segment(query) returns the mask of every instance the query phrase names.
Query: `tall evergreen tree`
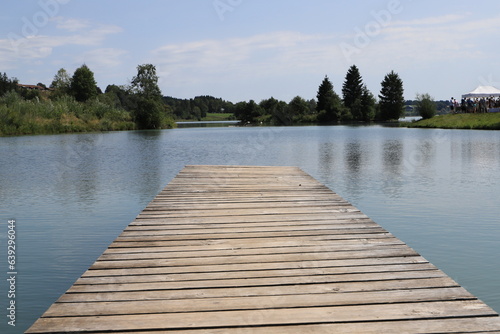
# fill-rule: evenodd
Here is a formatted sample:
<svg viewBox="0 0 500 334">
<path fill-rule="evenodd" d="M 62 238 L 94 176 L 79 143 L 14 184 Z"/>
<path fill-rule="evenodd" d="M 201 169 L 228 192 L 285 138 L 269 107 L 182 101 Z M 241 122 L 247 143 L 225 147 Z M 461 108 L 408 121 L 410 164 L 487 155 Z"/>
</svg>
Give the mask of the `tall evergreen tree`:
<svg viewBox="0 0 500 334">
<path fill-rule="evenodd" d="M 354 120 L 362 120 L 363 116 L 363 111 L 361 108 L 361 102 L 363 91 L 363 85 L 362 78 L 360 74 L 359 69 L 353 64 L 349 69 L 346 75 L 342 90 L 344 106 L 349 109 L 352 115 Z"/>
<path fill-rule="evenodd" d="M 340 121 L 344 112 L 341 100 L 339 96 L 335 92 L 332 84 L 326 75 L 318 89 L 317 98 L 317 105 L 316 107 L 319 114 L 318 117 L 318 121 L 323 122 L 333 122 Z"/>
<path fill-rule="evenodd" d="M 403 83 L 398 74 L 392 71 L 387 74 L 381 84 L 382 88 L 379 96 L 380 102 L 380 116 L 381 120 L 396 120 L 403 116 L 404 116 L 404 95 Z"/>
<path fill-rule="evenodd" d="M 72 78 L 71 83 L 70 89 L 72 93 L 76 100 L 80 102 L 84 102 L 96 96 L 97 94 L 97 85 L 93 73 L 85 63 L 81 67 L 76 70 Z"/>
<path fill-rule="evenodd" d="M 373 120 L 375 116 L 376 110 L 376 102 L 375 98 L 365 85 L 364 84 L 362 88 L 361 103 L 361 120 L 365 122 L 369 122 Z"/>
</svg>

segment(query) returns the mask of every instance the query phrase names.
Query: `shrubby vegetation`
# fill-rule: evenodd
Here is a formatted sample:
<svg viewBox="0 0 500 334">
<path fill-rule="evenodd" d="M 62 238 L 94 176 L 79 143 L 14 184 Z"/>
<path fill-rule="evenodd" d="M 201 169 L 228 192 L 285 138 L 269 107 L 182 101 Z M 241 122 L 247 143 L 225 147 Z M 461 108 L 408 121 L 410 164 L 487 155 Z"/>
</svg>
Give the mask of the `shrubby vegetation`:
<svg viewBox="0 0 500 334">
<path fill-rule="evenodd" d="M 437 111 L 435 102 L 434 101 L 432 97 L 428 94 L 417 94 L 416 105 L 416 109 L 418 113 L 422 118 L 423 119 L 427 119 L 431 118 L 435 116 Z"/>
<path fill-rule="evenodd" d="M 77 102 L 73 97 L 69 96 L 60 97 L 54 100 L 49 100 L 41 101 L 38 99 L 27 100 L 15 91 L 11 91 L 0 97 L 0 135 L 44 134 L 77 132 L 98 131 L 125 130 L 134 129 L 135 125 L 132 121 L 129 113 L 122 109 L 114 108 L 107 104 L 102 102 L 97 98 L 86 103 Z"/>
<path fill-rule="evenodd" d="M 49 89 L 40 83 L 35 87 L 28 87 L 18 86 L 18 79 L 9 79 L 5 72 L 0 77 L 0 135 L 44 134 L 77 132 L 167 128 L 175 126 L 170 108 L 163 102 L 161 92 L 157 84 L 158 79 L 155 67 L 148 64 L 138 66 L 138 73 L 129 87 L 112 85 L 108 86 L 104 94 L 97 86 L 92 72 L 85 64 L 76 70 L 71 78 L 64 68 L 58 71 Z"/>
</svg>

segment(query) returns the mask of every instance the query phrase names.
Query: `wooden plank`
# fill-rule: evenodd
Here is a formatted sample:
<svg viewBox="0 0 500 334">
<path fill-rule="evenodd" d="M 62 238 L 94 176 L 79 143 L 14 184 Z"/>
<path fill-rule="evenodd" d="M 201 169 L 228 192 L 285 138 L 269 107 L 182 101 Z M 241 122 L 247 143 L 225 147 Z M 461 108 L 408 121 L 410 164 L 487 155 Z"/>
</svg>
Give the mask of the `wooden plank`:
<svg viewBox="0 0 500 334">
<path fill-rule="evenodd" d="M 197 312 L 232 310 L 262 310 L 280 308 L 298 307 L 363 305 L 393 303 L 403 303 L 431 301 L 468 300 L 477 299 L 463 288 L 452 287 L 450 288 L 442 288 L 410 290 L 376 291 L 344 293 L 328 293 L 312 295 L 308 294 L 268 296 L 231 297 L 215 298 L 172 300 L 167 301 L 163 300 L 77 303 L 55 303 L 43 316 L 47 317 L 86 316 L 125 315 L 132 309 L 139 314 Z"/>
<path fill-rule="evenodd" d="M 312 333 L 320 334 L 343 333 L 368 334 L 378 334 L 382 333 L 387 334 L 416 333 L 441 334 L 446 333 L 488 333 L 500 334 L 498 330 L 498 319 L 490 317 L 479 317 L 477 318 L 469 318 L 463 319 L 459 318 L 445 319 L 404 320 L 395 322 L 385 321 L 365 323 L 319 324 L 314 324 L 290 326 L 259 326 L 239 327 L 233 331 L 226 329 L 201 329 L 189 330 L 191 329 L 166 331 L 161 330 L 152 332 L 134 331 L 137 334 L 220 334 L 234 333 L 241 334 L 283 334 Z M 113 333 L 120 334 L 130 333 L 128 332 L 118 332 Z"/>
<path fill-rule="evenodd" d="M 124 268 L 140 268 L 163 267 L 190 266 L 230 264 L 260 263 L 313 261 L 324 260 L 347 259 L 373 258 L 390 257 L 399 257 L 414 256 L 418 255 L 415 251 L 409 248 L 402 248 L 400 249 L 388 249 L 348 252 L 312 253 L 290 254 L 273 254 L 261 256 L 256 255 L 222 256 L 206 258 L 159 259 L 149 260 L 117 261 L 97 261 L 91 267 L 91 269 L 100 269 L 107 268 L 111 269 Z"/>
<path fill-rule="evenodd" d="M 364 239 L 350 239 L 339 242 L 333 242 L 330 240 L 322 240 L 302 239 L 298 242 L 294 240 L 285 239 L 269 240 L 265 243 L 249 242 L 250 241 L 237 243 L 232 242 L 216 243 L 206 243 L 198 245 L 170 246 L 143 247 L 139 248 L 133 247 L 109 247 L 103 254 L 112 254 L 129 253 L 127 254 L 150 252 L 198 252 L 202 251 L 206 252 L 221 251 L 242 251 L 238 254 L 244 254 L 256 249 L 275 249 L 290 248 L 297 249 L 301 247 L 308 247 L 312 246 L 319 247 L 333 247 L 341 249 L 351 249 L 355 247 L 365 247 L 369 248 L 377 246 L 388 246 L 405 244 L 403 242 L 394 237 L 389 236 L 384 238 Z"/>
<path fill-rule="evenodd" d="M 175 240 L 146 240 L 148 239 L 138 240 L 129 238 L 127 239 L 116 239 L 108 248 L 154 247 L 183 246 L 189 246 L 231 244 L 236 248 L 241 244 L 250 245 L 263 245 L 259 238 L 254 238 L 250 236 L 235 238 L 236 237 L 214 238 L 212 234 L 211 238 L 190 239 L 182 238 Z M 289 243 L 293 242 L 298 243 L 314 240 L 323 241 L 333 241 L 337 242 L 364 239 L 369 240 L 386 239 L 394 236 L 387 232 L 380 233 L 340 234 L 336 235 L 330 234 L 314 234 L 310 233 L 307 235 L 291 235 L 275 236 L 271 238 L 267 238 L 267 242 L 281 241 Z"/>
<path fill-rule="evenodd" d="M 39 319 L 38 329 L 32 330 L 31 333 L 43 333 L 46 327 L 55 332 L 74 331 L 72 332 L 93 331 L 134 330 L 138 328 L 151 330 L 162 329 L 211 328 L 236 328 L 240 326 L 258 326 L 287 324 L 292 325 L 319 323 L 367 322 L 378 321 L 381 317 L 386 320 L 398 321 L 399 320 L 439 318 L 455 318 L 475 316 L 493 316 L 497 315 L 482 302 L 466 300 L 462 301 L 431 302 L 391 304 L 362 305 L 335 307 L 308 307 L 306 312 L 301 308 L 272 309 L 262 310 L 244 310 L 205 312 L 188 312 L 181 315 L 175 313 L 153 314 L 132 314 L 115 316 L 93 317 L 69 317 L 55 318 L 43 317 Z"/>
<path fill-rule="evenodd" d="M 382 228 L 377 227 L 369 229 L 357 229 L 348 230 L 336 229 L 324 230 L 312 230 L 280 231 L 270 233 L 262 232 L 230 233 L 195 233 L 183 235 L 168 235 L 162 236 L 157 235 L 135 236 L 131 236 L 121 235 L 115 240 L 119 242 L 160 241 L 191 240 L 212 239 L 237 239 L 260 238 L 294 237 L 299 236 L 327 236 L 332 238 L 336 235 L 342 238 L 363 238 L 363 235 L 369 234 L 382 234 L 386 232 Z"/>
<path fill-rule="evenodd" d="M 178 246 L 177 251 L 166 248 L 142 248 L 140 252 L 134 252 L 134 248 L 128 249 L 120 249 L 121 252 L 106 252 L 97 260 L 100 261 L 146 259 L 161 258 L 168 259 L 173 258 L 202 257 L 225 256 L 251 255 L 286 254 L 318 252 L 331 252 L 371 250 L 380 249 L 385 249 L 389 248 L 394 249 L 398 247 L 405 249 L 404 244 L 395 243 L 381 244 L 371 243 L 373 244 L 352 244 L 320 245 L 310 246 L 306 245 L 302 246 L 286 247 L 288 246 L 278 247 L 252 248 L 243 249 L 241 248 L 231 248 L 223 250 L 202 250 L 196 249 L 191 251 L 185 250 L 180 250 Z"/>
<path fill-rule="evenodd" d="M 104 292 L 66 293 L 59 298 L 57 302 L 81 302 L 112 301 L 149 300 L 167 300 L 190 299 L 219 298 L 232 297 L 269 296 L 274 296 L 304 294 L 310 294 L 312 299 L 318 294 L 335 292 L 342 293 L 376 291 L 409 290 L 415 290 L 418 294 L 418 290 L 424 288 L 442 288 L 459 287 L 459 285 L 448 277 L 438 277 L 436 278 L 396 279 L 380 281 L 344 282 L 332 283 L 291 285 L 285 286 L 236 287 L 230 287 L 211 289 L 189 289 L 146 291 Z"/>
<path fill-rule="evenodd" d="M 317 260 L 293 262 L 250 263 L 246 264 L 228 264 L 210 265 L 190 266 L 168 267 L 133 268 L 113 269 L 108 268 L 98 269 L 90 269 L 81 276 L 83 277 L 114 276 L 137 275 L 172 274 L 187 273 L 236 272 L 243 271 L 256 271 L 273 270 L 294 269 L 313 268 L 346 267 L 379 266 L 398 264 L 409 264 L 428 263 L 425 259 L 420 256 L 408 256 L 405 257 L 371 258 L 332 260 Z"/>
<path fill-rule="evenodd" d="M 279 277 L 284 277 L 314 275 L 332 275 L 369 273 L 392 272 L 410 271 L 433 270 L 438 269 L 430 263 L 413 264 L 401 264 L 370 266 L 336 267 L 316 268 L 287 269 L 277 270 L 241 271 L 227 272 L 229 271 L 203 273 L 203 276 L 198 273 L 185 273 L 173 274 L 169 273 L 161 274 L 149 274 L 123 275 L 119 276 L 115 275 L 104 276 L 106 272 L 101 273 L 102 276 L 93 276 L 87 277 L 84 275 L 74 283 L 75 285 L 82 284 L 111 284 L 134 283 L 176 281 L 197 280 L 204 279 L 213 280 L 217 279 L 252 278 Z"/>
<path fill-rule="evenodd" d="M 329 226 L 331 230 L 351 227 L 354 229 L 357 227 L 369 227 L 388 232 L 375 223 L 369 220 L 360 218 L 353 218 L 330 220 L 323 219 L 313 220 L 306 220 L 303 222 L 296 220 L 288 220 L 276 219 L 272 220 L 260 219 L 256 219 L 252 222 L 236 221 L 231 222 L 230 220 L 223 219 L 219 222 L 215 222 L 212 217 L 211 219 L 200 219 L 184 220 L 176 219 L 168 224 L 163 220 L 137 220 L 126 228 L 123 232 L 146 231 L 169 230 L 207 229 L 219 232 L 214 229 L 231 228 L 256 228 L 260 227 L 265 228 L 277 228 L 284 227 L 290 229 L 293 227 L 301 228 L 314 227 L 320 225 L 325 226 Z"/>
<path fill-rule="evenodd" d="M 219 223 L 248 223 L 248 224 L 260 222 L 298 222 L 311 219 L 315 221 L 343 221 L 347 219 L 351 220 L 360 219 L 369 219 L 365 215 L 360 212 L 338 213 L 334 215 L 321 213 L 309 212 L 311 213 L 304 213 L 291 215 L 285 214 L 272 214 L 264 215 L 254 214 L 250 215 L 230 216 L 206 217 L 174 217 L 164 218 L 158 217 L 138 218 L 130 225 L 138 225 L 142 226 L 147 225 L 170 224 L 183 224 L 187 222 L 196 223 L 204 223 L 217 221 Z"/>
<path fill-rule="evenodd" d="M 176 235 L 209 234 L 250 233 L 286 232 L 288 231 L 295 232 L 299 231 L 346 230 L 351 231 L 356 230 L 381 231 L 381 228 L 375 224 L 359 224 L 352 226 L 340 225 L 326 224 L 324 225 L 297 225 L 293 226 L 259 227 L 232 227 L 216 228 L 204 227 L 181 229 L 183 228 L 166 228 L 168 229 L 159 228 L 152 230 L 132 230 L 126 229 L 121 236 L 122 238 L 144 236 L 161 236 L 165 235 L 169 236 Z"/>
<path fill-rule="evenodd" d="M 426 278 L 432 278 L 445 277 L 444 273 L 438 270 L 424 270 L 420 271 L 388 272 L 330 275 L 321 275 L 278 277 L 254 278 L 220 279 L 185 281 L 171 281 L 140 283 L 101 284 L 79 285 L 74 285 L 66 292 L 71 293 L 96 292 L 111 292 L 134 291 L 153 291 L 183 289 L 191 289 L 204 288 L 209 289 L 225 287 L 243 287 L 274 286 L 327 283 L 336 283 L 362 281 L 362 282 L 401 279 Z"/>
<path fill-rule="evenodd" d="M 186 166 L 135 219 L 73 286 L 36 321 L 27 333 L 81 332 L 148 333 L 342 333 L 417 333 L 500 332 L 500 319 L 495 312 L 410 248 L 346 201 L 297 167 L 209 166 Z"/>
</svg>

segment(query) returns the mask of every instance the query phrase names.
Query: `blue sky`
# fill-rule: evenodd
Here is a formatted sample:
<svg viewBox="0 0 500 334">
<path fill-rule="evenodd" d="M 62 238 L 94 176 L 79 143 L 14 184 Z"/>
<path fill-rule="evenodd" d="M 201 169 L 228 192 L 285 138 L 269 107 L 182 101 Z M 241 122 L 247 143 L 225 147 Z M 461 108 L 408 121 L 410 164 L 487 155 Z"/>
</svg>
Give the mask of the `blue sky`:
<svg viewBox="0 0 500 334">
<path fill-rule="evenodd" d="M 383 77 L 393 69 L 403 79 L 406 99 L 414 99 L 417 93 L 428 93 L 436 99 L 449 99 L 470 91 L 480 84 L 500 87 L 500 1 L 487 1 L 369 0 L 161 0 L 132 1 L 128 0 L 25 0 L 3 2 L 0 6 L 0 70 L 26 84 L 44 83 L 49 85 L 58 70 L 63 67 L 71 74 L 85 62 L 93 72 L 98 83 L 103 90 L 110 84 L 124 85 L 130 82 L 139 64 L 151 63 L 156 66 L 163 94 L 181 98 L 189 98 L 199 95 L 211 95 L 235 102 L 253 99 L 257 101 L 271 97 L 287 101 L 298 95 L 308 99 L 315 98 L 319 84 L 327 74 L 339 95 L 348 68 L 354 63 L 358 67 L 365 83 L 374 94 L 378 95 Z"/>
</svg>

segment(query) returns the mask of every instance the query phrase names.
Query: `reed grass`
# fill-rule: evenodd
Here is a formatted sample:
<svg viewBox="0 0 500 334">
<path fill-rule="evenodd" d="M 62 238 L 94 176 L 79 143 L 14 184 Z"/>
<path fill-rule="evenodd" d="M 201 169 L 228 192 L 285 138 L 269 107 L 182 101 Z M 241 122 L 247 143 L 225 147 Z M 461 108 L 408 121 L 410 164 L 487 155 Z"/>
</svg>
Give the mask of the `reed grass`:
<svg viewBox="0 0 500 334">
<path fill-rule="evenodd" d="M 135 129 L 136 125 L 133 121 L 130 113 L 124 110 L 118 109 L 101 102 L 97 99 L 85 103 L 81 103 L 68 96 L 64 96 L 54 101 L 48 100 L 25 100 L 16 93 L 12 92 L 4 95 L 0 100 L 0 136 L 19 135 L 53 134 L 62 133 L 106 131 L 127 130 Z"/>
</svg>

